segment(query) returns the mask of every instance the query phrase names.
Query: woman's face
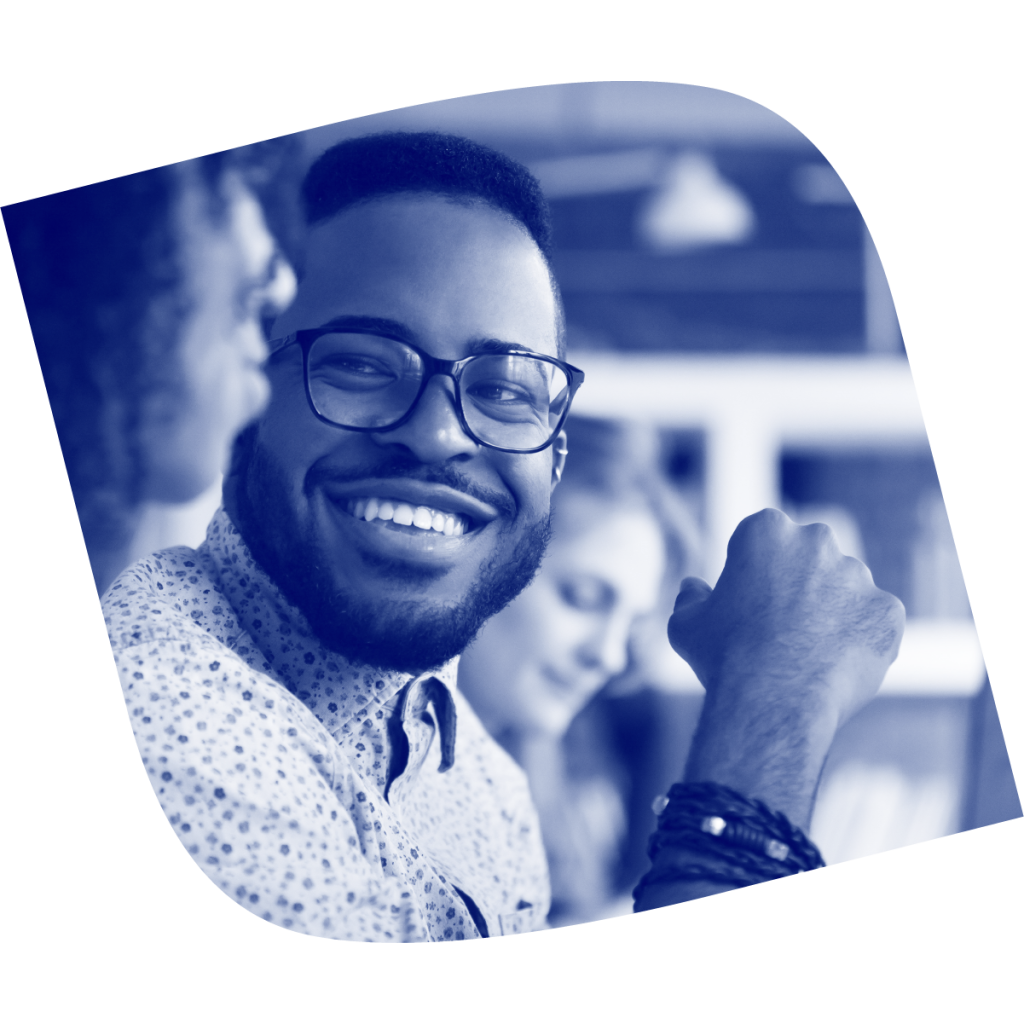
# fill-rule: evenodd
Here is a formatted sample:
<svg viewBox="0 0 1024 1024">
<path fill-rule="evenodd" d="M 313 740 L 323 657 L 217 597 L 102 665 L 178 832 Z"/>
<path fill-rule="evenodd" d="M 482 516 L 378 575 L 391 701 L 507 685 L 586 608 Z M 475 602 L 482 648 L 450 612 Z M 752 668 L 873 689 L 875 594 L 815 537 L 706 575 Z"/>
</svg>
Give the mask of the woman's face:
<svg viewBox="0 0 1024 1024">
<path fill-rule="evenodd" d="M 267 230 L 259 203 L 236 174 L 227 174 L 221 183 L 227 207 L 223 221 L 213 222 L 206 211 L 206 196 L 197 181 L 184 184 L 176 212 L 186 300 L 190 303 L 177 344 L 178 378 L 175 385 L 154 396 L 145 419 L 144 445 L 148 462 L 147 499 L 162 502 L 180 502 L 192 499 L 209 487 L 224 468 L 235 436 L 266 405 L 270 387 L 260 366 L 267 356 L 260 316 L 269 307 L 284 308 L 294 295 L 295 281 L 291 267 L 279 257 L 274 240 Z"/>
<path fill-rule="evenodd" d="M 487 728 L 496 735 L 509 731 L 563 733 L 575 715 L 607 680 L 627 667 L 629 634 L 636 618 L 655 610 L 664 563 L 662 530 L 643 505 L 621 504 L 573 492 L 562 495 L 555 514 L 555 535 L 538 577 L 507 609 L 488 622 L 463 657 L 459 683 Z"/>
</svg>

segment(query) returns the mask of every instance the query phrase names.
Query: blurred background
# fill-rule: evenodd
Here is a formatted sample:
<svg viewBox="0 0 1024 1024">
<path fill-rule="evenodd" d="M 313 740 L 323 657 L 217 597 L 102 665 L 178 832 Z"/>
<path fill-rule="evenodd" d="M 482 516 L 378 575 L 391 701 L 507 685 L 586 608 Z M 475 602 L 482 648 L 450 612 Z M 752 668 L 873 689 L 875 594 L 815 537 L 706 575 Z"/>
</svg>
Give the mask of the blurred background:
<svg viewBox="0 0 1024 1024">
<path fill-rule="evenodd" d="M 878 255 L 852 197 L 822 154 L 792 126 L 756 103 L 711 89 L 650 83 L 597 83 L 543 87 L 439 102 L 315 129 L 281 143 L 289 155 L 261 195 L 271 229 L 301 274 L 301 227 L 297 186 L 310 162 L 341 138 L 389 129 L 451 131 L 487 143 L 530 166 L 552 203 L 555 242 L 554 268 L 565 298 L 570 361 L 587 371 L 573 411 L 588 418 L 631 422 L 655 432 L 657 469 L 693 524 L 686 568 L 714 582 L 724 563 L 727 539 L 740 519 L 766 506 L 782 508 L 797 521 L 831 524 L 844 551 L 865 561 L 879 586 L 899 596 L 909 612 L 904 645 L 877 698 L 842 728 L 826 765 L 811 833 L 831 863 L 1015 817 L 1021 813 L 896 315 Z M 642 645 L 634 642 L 630 665 L 581 710 L 561 739 L 564 771 L 576 787 L 580 812 L 604 838 L 603 893 L 598 902 L 555 901 L 565 923 L 627 909 L 628 893 L 647 865 L 643 844 L 655 821 L 650 802 L 680 774 L 702 701 L 701 686 L 663 640 L 663 623 Z M 198 544 L 220 495 L 217 486 L 188 507 L 153 509 L 137 542 L 141 553 L 175 543 Z"/>
</svg>

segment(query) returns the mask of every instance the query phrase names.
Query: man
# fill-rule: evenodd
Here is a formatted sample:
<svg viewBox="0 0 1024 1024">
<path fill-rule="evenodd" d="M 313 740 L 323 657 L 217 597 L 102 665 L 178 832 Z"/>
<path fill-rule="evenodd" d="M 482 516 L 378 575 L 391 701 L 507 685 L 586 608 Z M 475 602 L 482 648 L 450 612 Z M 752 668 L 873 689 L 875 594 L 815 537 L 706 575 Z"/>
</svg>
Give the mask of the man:
<svg viewBox="0 0 1024 1024">
<path fill-rule="evenodd" d="M 550 897 L 537 823 L 522 774 L 487 735 L 455 687 L 455 660 L 482 624 L 531 581 L 547 540 L 550 496 L 566 461 L 565 413 L 583 374 L 562 361 L 562 312 L 547 260 L 550 238 L 543 198 L 529 173 L 497 153 L 451 136 L 398 134 L 351 140 L 324 154 L 303 184 L 310 230 L 297 298 L 273 328 L 270 407 L 239 442 L 224 501 L 199 551 L 176 549 L 138 562 L 113 585 L 104 606 L 139 746 L 167 817 L 204 871 L 236 901 L 272 922 L 311 934 L 375 940 L 459 939 L 541 927 Z M 740 526 L 718 587 L 687 580 L 669 631 L 709 689 L 687 776 L 736 788 L 806 827 L 818 773 L 838 723 L 875 691 L 895 653 L 902 628 L 899 602 L 874 588 L 865 567 L 840 555 L 826 527 L 799 528 L 769 511 Z M 671 848 L 639 900 L 640 910 L 731 886 L 701 867 L 708 857 Z"/>
</svg>

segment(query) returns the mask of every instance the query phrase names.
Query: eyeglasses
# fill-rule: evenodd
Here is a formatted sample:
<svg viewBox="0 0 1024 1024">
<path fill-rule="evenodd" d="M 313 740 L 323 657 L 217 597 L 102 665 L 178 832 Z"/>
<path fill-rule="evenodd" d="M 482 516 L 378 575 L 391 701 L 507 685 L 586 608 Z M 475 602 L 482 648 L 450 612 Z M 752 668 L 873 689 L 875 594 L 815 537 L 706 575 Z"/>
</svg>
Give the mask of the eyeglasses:
<svg viewBox="0 0 1024 1024">
<path fill-rule="evenodd" d="M 326 327 L 299 331 L 286 338 L 283 347 L 299 343 L 303 353 L 306 395 L 312 410 L 319 420 L 342 429 L 366 432 L 385 432 L 407 423 L 433 375 L 446 375 L 454 381 L 454 403 L 463 431 L 480 445 L 503 452 L 528 454 L 541 451 L 551 444 L 566 419 L 572 399 L 584 380 L 584 372 L 558 359 L 525 352 L 483 353 L 452 361 L 438 359 L 412 345 L 386 336 Z"/>
</svg>

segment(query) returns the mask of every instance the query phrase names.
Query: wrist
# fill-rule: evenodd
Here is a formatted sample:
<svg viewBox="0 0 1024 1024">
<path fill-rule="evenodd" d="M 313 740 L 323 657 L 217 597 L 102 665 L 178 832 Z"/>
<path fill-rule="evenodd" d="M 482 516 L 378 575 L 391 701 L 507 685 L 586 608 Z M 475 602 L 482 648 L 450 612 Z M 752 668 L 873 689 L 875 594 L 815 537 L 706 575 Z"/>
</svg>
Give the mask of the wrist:
<svg viewBox="0 0 1024 1024">
<path fill-rule="evenodd" d="M 737 687 L 724 680 L 710 687 L 690 751 L 685 774 L 685 782 L 715 782 L 762 801 L 785 814 L 795 824 L 805 829 L 809 824 L 817 782 L 840 720 L 840 711 L 812 690 L 795 693 L 791 688 L 784 692 L 767 683 Z"/>
<path fill-rule="evenodd" d="M 824 866 L 819 849 L 782 813 L 718 783 L 675 784 L 657 804 L 658 827 L 647 845 L 652 866 L 634 890 L 635 909 L 639 910 L 709 894 L 707 886 L 731 888 L 741 887 Z"/>
</svg>

